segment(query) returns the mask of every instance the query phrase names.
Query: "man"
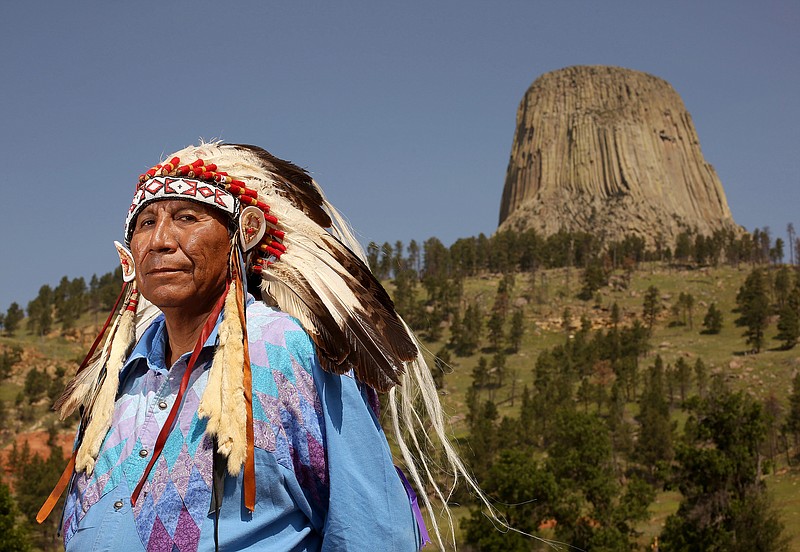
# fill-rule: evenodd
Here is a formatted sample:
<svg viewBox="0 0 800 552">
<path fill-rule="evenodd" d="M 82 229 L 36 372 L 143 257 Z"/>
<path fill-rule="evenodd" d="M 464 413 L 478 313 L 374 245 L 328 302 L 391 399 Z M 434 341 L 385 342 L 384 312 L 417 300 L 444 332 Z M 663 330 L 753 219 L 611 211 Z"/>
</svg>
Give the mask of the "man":
<svg viewBox="0 0 800 552">
<path fill-rule="evenodd" d="M 428 540 L 411 485 L 395 467 L 378 419 L 376 395 L 401 382 L 419 389 L 447 460 L 463 475 L 464 469 L 442 432 L 441 413 L 426 365 L 419 363 L 415 341 L 394 310 L 391 300 L 355 252 L 359 247 L 305 171 L 252 145 L 203 144 L 182 150 L 141 176 L 124 226 L 127 248 L 117 243 L 125 275 L 118 316 L 108 323 L 57 405 L 63 416 L 80 406 L 81 424 L 70 466 L 38 517 L 46 517 L 64 486 L 70 483 L 63 518 L 63 533 L 66 550 L 332 550 L 416 550 Z M 408 450 L 396 425 L 404 461 L 419 489 L 425 465 Z M 402 397 L 399 416 L 392 392 L 392 417 L 410 419 L 411 398 Z"/>
</svg>

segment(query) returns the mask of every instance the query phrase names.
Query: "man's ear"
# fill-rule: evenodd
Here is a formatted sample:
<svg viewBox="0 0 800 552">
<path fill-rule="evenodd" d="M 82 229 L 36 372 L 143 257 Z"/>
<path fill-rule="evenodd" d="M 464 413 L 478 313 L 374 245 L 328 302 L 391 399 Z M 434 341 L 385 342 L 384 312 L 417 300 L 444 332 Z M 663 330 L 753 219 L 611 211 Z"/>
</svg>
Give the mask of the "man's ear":
<svg viewBox="0 0 800 552">
<path fill-rule="evenodd" d="M 135 263 L 131 252 L 123 245 L 120 242 L 114 241 L 114 244 L 118 253 L 122 269 L 123 281 L 126 282 L 132 282 L 135 278 Z"/>
<path fill-rule="evenodd" d="M 248 251 L 258 244 L 263 237 L 266 231 L 266 222 L 263 211 L 255 206 L 248 206 L 243 209 L 239 217 L 239 228 L 240 238 L 244 251 Z"/>
</svg>

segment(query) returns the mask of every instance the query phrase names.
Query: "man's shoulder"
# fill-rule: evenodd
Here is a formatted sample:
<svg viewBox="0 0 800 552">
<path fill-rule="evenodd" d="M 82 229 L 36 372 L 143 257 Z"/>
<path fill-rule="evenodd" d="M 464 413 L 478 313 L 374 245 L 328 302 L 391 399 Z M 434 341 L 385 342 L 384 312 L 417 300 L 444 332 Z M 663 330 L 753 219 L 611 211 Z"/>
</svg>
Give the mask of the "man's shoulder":
<svg viewBox="0 0 800 552">
<path fill-rule="evenodd" d="M 275 307 L 270 306 L 262 301 L 254 300 L 248 305 L 246 310 L 247 314 L 248 330 L 252 326 L 259 326 L 275 324 L 288 327 L 294 326 L 298 329 L 303 330 L 297 319 Z"/>
<path fill-rule="evenodd" d="M 309 337 L 298 320 L 289 314 L 268 305 L 260 301 L 253 301 L 247 308 L 247 321 L 248 339 L 251 343 L 262 342 L 276 344 L 282 344 L 287 347 L 294 349 L 299 353 L 311 353 L 313 346 Z"/>
</svg>

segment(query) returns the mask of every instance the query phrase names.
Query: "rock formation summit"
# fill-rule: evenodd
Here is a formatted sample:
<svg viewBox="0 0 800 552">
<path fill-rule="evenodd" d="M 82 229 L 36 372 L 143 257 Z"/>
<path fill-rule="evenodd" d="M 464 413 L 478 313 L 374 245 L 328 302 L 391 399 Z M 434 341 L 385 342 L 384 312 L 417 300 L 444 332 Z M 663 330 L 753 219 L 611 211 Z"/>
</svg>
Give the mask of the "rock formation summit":
<svg viewBox="0 0 800 552">
<path fill-rule="evenodd" d="M 709 236 L 717 229 L 739 230 L 731 215 L 721 183 L 712 166 L 705 161 L 692 120 L 680 97 L 666 81 L 648 74 L 623 68 L 600 66 L 575 66 L 548 73 L 538 78 L 527 91 L 518 108 L 515 134 L 500 207 L 499 230 L 532 228 L 548 236 L 560 229 L 591 232 L 611 241 L 631 234 L 644 237 L 650 246 L 661 244 L 671 247 L 679 232 L 690 229 Z"/>
</svg>

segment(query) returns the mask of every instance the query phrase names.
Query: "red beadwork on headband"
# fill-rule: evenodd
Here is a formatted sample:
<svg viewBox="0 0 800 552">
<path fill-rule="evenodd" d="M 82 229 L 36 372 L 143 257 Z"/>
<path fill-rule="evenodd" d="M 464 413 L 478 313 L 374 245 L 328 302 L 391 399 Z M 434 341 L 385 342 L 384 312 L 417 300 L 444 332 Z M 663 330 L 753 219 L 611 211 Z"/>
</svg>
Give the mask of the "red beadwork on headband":
<svg viewBox="0 0 800 552">
<path fill-rule="evenodd" d="M 247 187 L 245 182 L 234 178 L 225 172 L 217 170 L 217 166 L 212 163 L 206 164 L 202 159 L 198 159 L 188 164 L 181 165 L 179 157 L 174 157 L 166 163 L 157 165 L 139 176 L 137 191 L 141 190 L 149 180 L 157 177 L 166 176 L 183 177 L 211 183 L 231 194 L 243 205 L 254 205 L 262 211 L 268 224 L 267 229 L 259 245 L 255 248 L 256 256 L 252 261 L 251 271 L 259 274 L 272 263 L 272 259 L 279 260 L 286 250 L 283 240 L 286 234 L 277 228 L 278 220 L 270 211 L 270 207 L 258 199 L 258 192 Z"/>
</svg>

